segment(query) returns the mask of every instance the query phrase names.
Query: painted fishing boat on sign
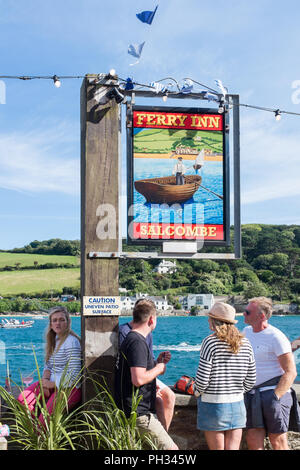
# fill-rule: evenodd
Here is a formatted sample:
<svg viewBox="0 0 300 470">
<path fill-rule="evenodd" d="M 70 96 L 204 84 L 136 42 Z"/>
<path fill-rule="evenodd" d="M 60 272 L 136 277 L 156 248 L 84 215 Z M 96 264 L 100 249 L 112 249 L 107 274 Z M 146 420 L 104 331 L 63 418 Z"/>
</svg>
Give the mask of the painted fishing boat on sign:
<svg viewBox="0 0 300 470">
<path fill-rule="evenodd" d="M 184 175 L 185 184 L 181 185 L 176 185 L 176 177 L 174 176 L 161 177 L 144 179 L 135 181 L 134 184 L 136 190 L 145 197 L 148 203 L 156 203 L 160 204 L 165 203 L 182 203 L 192 198 L 194 194 L 199 188 L 201 184 L 202 177 L 198 175 Z"/>
</svg>

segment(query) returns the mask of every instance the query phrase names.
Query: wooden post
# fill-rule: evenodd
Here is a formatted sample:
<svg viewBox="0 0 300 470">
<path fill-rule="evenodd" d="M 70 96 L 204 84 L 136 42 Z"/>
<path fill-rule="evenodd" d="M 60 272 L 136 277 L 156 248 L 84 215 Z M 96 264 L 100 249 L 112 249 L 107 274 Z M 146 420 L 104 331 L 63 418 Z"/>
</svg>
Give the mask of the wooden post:
<svg viewBox="0 0 300 470">
<path fill-rule="evenodd" d="M 119 233 L 118 223 L 119 217 L 118 210 L 119 188 L 119 155 L 120 107 L 113 98 L 106 104 L 100 106 L 94 98 L 96 75 L 87 75 L 83 82 L 81 89 L 81 300 L 85 296 L 119 296 L 119 290 L 118 276 L 119 272 L 119 259 L 88 259 L 88 253 L 94 251 L 117 251 Z M 83 357 L 86 375 L 96 372 L 97 379 L 104 378 L 112 392 L 114 381 L 114 368 L 118 347 L 118 316 L 82 316 L 82 335 Z M 97 233 L 98 224 L 100 220 L 99 216 L 104 216 L 108 207 L 112 207 L 115 212 L 115 220 L 109 221 L 115 224 L 115 234 L 113 239 L 108 232 L 108 237 L 103 239 Z M 89 380 L 85 380 L 83 384 L 83 401 L 85 402 L 93 396 L 94 388 Z M 109 88 L 102 86 L 103 91 Z"/>
</svg>

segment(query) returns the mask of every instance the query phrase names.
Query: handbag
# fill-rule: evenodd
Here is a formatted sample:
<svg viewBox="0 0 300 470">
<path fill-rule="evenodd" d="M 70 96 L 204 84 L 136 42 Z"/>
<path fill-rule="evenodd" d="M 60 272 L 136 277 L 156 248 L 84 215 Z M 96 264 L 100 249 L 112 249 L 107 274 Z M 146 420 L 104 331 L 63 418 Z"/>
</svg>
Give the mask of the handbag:
<svg viewBox="0 0 300 470">
<path fill-rule="evenodd" d="M 175 384 L 173 388 L 174 390 L 175 391 L 181 393 L 190 395 L 194 395 L 195 391 L 195 379 L 196 378 L 184 375 L 180 377 L 180 378 Z"/>
</svg>

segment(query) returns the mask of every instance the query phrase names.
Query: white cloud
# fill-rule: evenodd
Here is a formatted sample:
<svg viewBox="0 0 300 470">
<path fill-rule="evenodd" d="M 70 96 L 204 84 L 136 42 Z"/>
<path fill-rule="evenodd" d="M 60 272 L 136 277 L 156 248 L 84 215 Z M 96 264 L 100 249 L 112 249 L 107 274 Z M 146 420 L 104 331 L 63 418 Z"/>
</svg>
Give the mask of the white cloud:
<svg viewBox="0 0 300 470">
<path fill-rule="evenodd" d="M 249 204 L 289 197 L 300 196 L 300 186 L 299 182 L 300 164 L 299 154 L 300 138 L 298 133 L 292 131 L 289 122 L 283 117 L 281 122 L 276 122 L 273 114 L 258 111 L 241 119 L 241 186 L 242 204 Z"/>
<path fill-rule="evenodd" d="M 40 192 L 53 191 L 72 195 L 79 193 L 80 187 L 79 158 L 75 156 L 79 154 L 79 146 L 73 136 L 71 126 L 63 123 L 48 128 L 38 129 L 28 132 L 13 132 L 0 135 L 0 187 L 6 189 L 30 192 Z"/>
</svg>

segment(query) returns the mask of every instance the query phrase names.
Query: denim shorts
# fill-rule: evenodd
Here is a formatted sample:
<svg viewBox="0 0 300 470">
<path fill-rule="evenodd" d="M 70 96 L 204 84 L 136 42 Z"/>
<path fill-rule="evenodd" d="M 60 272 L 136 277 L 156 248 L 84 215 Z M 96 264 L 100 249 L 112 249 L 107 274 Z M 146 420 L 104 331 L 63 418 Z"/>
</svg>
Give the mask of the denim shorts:
<svg viewBox="0 0 300 470">
<path fill-rule="evenodd" d="M 209 403 L 201 401 L 201 395 L 197 401 L 197 429 L 204 431 L 224 431 L 232 429 L 240 429 L 246 427 L 246 410 L 244 400 L 230 403 Z"/>
<path fill-rule="evenodd" d="M 261 391 L 260 396 L 263 418 L 264 424 L 264 428 L 268 433 L 277 434 L 283 433 L 287 432 L 289 427 L 290 411 L 293 404 L 292 396 L 290 392 L 285 393 L 279 400 L 275 393 L 273 388 L 269 390 Z M 251 405 L 247 413 L 247 419 L 246 428 L 253 428 L 251 417 Z M 250 397 L 251 400 L 251 394 Z"/>
</svg>

